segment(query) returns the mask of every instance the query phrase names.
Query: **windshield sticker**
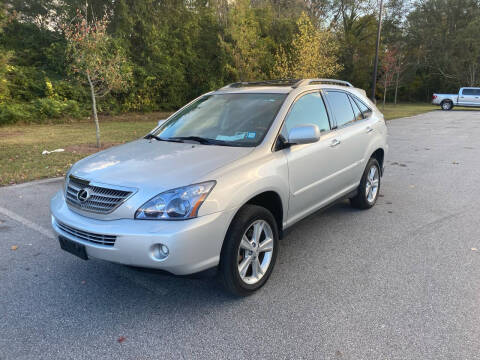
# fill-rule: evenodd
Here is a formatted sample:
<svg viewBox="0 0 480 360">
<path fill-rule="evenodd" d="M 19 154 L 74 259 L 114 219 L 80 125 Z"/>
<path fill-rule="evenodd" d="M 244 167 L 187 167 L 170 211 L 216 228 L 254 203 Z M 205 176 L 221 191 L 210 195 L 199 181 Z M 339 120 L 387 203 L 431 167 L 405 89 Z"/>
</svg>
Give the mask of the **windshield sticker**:
<svg viewBox="0 0 480 360">
<path fill-rule="evenodd" d="M 256 136 L 256 132 L 248 132 L 247 134 L 247 138 L 250 139 L 254 139 Z"/>
<path fill-rule="evenodd" d="M 248 133 L 243 132 L 239 132 L 232 136 L 224 135 L 218 135 L 216 138 L 216 140 L 227 141 L 235 141 L 244 139 L 247 134 Z"/>
</svg>

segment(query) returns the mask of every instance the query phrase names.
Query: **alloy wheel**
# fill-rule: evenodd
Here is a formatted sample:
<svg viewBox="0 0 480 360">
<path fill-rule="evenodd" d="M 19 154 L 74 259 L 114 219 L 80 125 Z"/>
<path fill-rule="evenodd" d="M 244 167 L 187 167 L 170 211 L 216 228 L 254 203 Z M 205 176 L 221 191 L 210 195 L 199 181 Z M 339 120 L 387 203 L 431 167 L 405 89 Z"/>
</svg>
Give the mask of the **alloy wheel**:
<svg viewBox="0 0 480 360">
<path fill-rule="evenodd" d="M 237 260 L 238 272 L 242 281 L 247 284 L 252 285 L 260 281 L 267 271 L 270 265 L 272 259 L 274 242 L 272 229 L 268 222 L 264 220 L 256 220 L 249 226 L 243 235 L 239 245 Z"/>
<path fill-rule="evenodd" d="M 377 196 L 379 185 L 379 179 L 380 177 L 378 167 L 374 165 L 369 169 L 366 181 L 365 192 L 367 200 L 369 203 L 373 203 L 375 200 Z"/>
</svg>

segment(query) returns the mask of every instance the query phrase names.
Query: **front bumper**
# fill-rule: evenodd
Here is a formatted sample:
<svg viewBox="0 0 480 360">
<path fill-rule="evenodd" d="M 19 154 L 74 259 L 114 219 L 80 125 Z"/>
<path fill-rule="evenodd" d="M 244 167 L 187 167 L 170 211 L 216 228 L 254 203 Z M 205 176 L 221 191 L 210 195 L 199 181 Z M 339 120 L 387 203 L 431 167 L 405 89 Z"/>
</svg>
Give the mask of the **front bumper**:
<svg viewBox="0 0 480 360">
<path fill-rule="evenodd" d="M 63 192 L 59 191 L 51 200 L 52 226 L 57 234 L 84 245 L 88 256 L 117 263 L 135 266 L 160 269 L 179 275 L 195 273 L 218 265 L 223 241 L 230 223 L 236 210 L 223 211 L 188 220 L 175 221 L 122 219 L 112 220 L 100 220 L 86 217 L 78 214 L 69 209 L 65 202 Z M 116 235 L 114 246 L 96 244 L 65 232 L 58 225 L 58 221 L 72 228 L 96 234 L 109 235 Z M 169 256 L 162 260 L 154 257 L 153 247 L 158 244 L 166 245 L 169 249 Z"/>
</svg>

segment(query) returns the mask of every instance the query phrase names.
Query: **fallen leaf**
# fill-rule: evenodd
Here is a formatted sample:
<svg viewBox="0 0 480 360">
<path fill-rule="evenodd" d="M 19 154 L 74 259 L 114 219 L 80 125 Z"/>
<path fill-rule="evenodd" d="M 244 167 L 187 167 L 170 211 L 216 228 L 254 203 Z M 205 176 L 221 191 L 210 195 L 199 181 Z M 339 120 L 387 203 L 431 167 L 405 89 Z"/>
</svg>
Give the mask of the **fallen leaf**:
<svg viewBox="0 0 480 360">
<path fill-rule="evenodd" d="M 13 245 L 12 247 L 11 245 L 11 250 L 17 250 L 18 248 L 18 246 L 17 245 Z"/>
<path fill-rule="evenodd" d="M 459 162 L 453 161 L 452 164 L 457 165 L 459 164 Z"/>
<path fill-rule="evenodd" d="M 126 339 L 126 337 L 122 336 L 121 336 L 116 340 L 120 343 L 123 343 Z"/>
</svg>

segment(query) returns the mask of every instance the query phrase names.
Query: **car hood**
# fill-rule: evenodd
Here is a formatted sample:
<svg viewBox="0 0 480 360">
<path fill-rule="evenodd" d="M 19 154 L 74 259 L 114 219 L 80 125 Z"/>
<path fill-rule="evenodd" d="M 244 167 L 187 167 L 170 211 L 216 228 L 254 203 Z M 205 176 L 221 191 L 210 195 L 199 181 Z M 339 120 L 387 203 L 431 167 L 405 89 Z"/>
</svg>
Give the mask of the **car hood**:
<svg viewBox="0 0 480 360">
<path fill-rule="evenodd" d="M 195 143 L 179 143 L 140 139 L 132 142 L 111 148 L 88 157 L 76 163 L 69 174 L 94 182 L 136 188 L 145 194 L 157 194 L 162 191 L 191 184 L 197 182 L 205 175 L 212 171 L 236 160 L 251 152 L 254 148 L 242 147 L 233 147 L 210 145 L 202 145 Z"/>
</svg>

